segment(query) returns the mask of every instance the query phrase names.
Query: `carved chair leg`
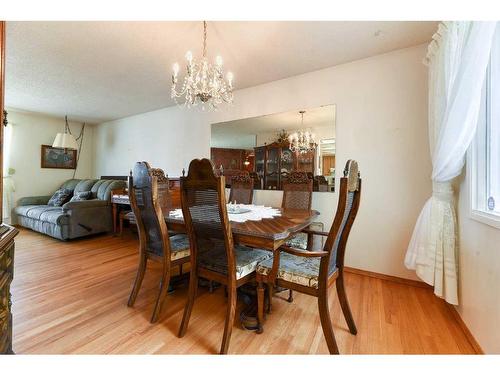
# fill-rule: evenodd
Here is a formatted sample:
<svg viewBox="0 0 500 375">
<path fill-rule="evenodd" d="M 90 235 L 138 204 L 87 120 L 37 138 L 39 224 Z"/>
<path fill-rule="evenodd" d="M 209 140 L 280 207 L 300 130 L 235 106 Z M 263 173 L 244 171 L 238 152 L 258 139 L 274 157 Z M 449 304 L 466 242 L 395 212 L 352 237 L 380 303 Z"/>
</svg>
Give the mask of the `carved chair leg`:
<svg viewBox="0 0 500 375">
<path fill-rule="evenodd" d="M 345 290 L 345 285 L 343 276 L 343 272 L 341 271 L 337 280 L 336 281 L 336 285 L 337 293 L 343 313 L 351 334 L 355 335 L 357 334 L 357 330 L 352 314 L 347 297 Z"/>
<path fill-rule="evenodd" d="M 146 257 L 141 255 L 136 277 L 127 305 L 131 307 L 134 305 L 136 298 L 141 287 L 144 276 L 146 269 L 147 263 L 147 259 Z"/>
<path fill-rule="evenodd" d="M 264 306 L 265 302 L 264 293 L 264 286 L 263 282 L 259 280 L 257 290 L 257 300 L 258 302 L 257 307 L 257 311 L 258 327 L 256 331 L 259 334 L 263 332 L 264 316 Z"/>
<path fill-rule="evenodd" d="M 268 314 L 271 314 L 272 310 L 272 300 L 274 292 L 274 287 L 273 283 L 269 282 L 267 285 L 269 301 L 267 311 Z"/>
<path fill-rule="evenodd" d="M 335 338 L 329 311 L 327 291 L 322 291 L 318 297 L 318 305 L 322 329 L 325 337 L 330 354 L 339 354 L 339 350 Z"/>
<path fill-rule="evenodd" d="M 222 343 L 220 351 L 220 354 L 227 354 L 229 346 L 232 330 L 234 323 L 236 304 L 237 295 L 235 286 L 230 286 L 232 287 L 228 287 L 228 300 L 226 318 L 224 331 Z"/>
<path fill-rule="evenodd" d="M 170 279 L 170 268 L 163 270 L 162 278 L 160 284 L 160 288 L 151 320 L 151 323 L 155 323 L 157 322 L 168 291 Z"/>
<path fill-rule="evenodd" d="M 196 295 L 198 283 L 198 278 L 195 269 L 192 269 L 190 273 L 188 295 L 182 320 L 178 335 L 178 337 L 183 337 L 187 330 L 188 325 L 194 302 Z"/>
<path fill-rule="evenodd" d="M 289 289 L 289 296 L 287 300 L 290 303 L 294 302 L 293 301 L 293 290 L 291 289 Z"/>
</svg>

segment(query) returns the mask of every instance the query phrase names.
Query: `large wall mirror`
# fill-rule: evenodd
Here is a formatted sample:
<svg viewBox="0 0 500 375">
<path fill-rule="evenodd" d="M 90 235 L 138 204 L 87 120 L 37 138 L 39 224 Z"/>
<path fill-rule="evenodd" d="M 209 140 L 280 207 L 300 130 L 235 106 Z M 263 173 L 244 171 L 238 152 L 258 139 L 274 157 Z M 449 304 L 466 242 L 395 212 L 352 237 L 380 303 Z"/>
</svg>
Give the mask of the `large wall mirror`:
<svg viewBox="0 0 500 375">
<path fill-rule="evenodd" d="M 335 105 L 326 105 L 315 108 L 307 108 L 286 112 L 213 124 L 211 126 L 211 159 L 220 173 L 226 177 L 226 183 L 229 188 L 233 176 L 248 173 L 253 180 L 254 189 L 275 190 L 282 190 L 282 186 L 291 172 L 296 171 L 306 172 L 313 181 L 313 190 L 321 192 L 333 192 L 335 188 L 335 157 L 336 149 L 335 126 Z"/>
</svg>

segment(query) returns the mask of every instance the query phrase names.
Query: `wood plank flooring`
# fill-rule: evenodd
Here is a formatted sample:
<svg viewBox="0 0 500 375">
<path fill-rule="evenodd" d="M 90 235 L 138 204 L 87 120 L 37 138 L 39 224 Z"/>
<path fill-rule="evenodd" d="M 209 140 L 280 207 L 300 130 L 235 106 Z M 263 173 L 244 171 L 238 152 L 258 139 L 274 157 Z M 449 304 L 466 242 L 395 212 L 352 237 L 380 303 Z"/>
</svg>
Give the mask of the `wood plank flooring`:
<svg viewBox="0 0 500 375">
<path fill-rule="evenodd" d="M 149 323 L 157 290 L 160 272 L 158 266 L 153 265 L 149 267 L 135 306 L 128 309 L 126 302 L 134 280 L 137 262 L 137 239 L 127 231 L 122 239 L 106 235 L 67 242 L 62 242 L 28 230 L 22 230 L 16 241 L 15 275 L 12 289 L 14 322 L 14 351 L 19 354 L 39 353 L 48 354 L 144 354 L 149 353 L 196 354 L 217 353 L 220 345 L 225 315 L 225 297 L 221 288 L 211 294 L 201 287 L 195 303 L 187 335 L 181 339 L 176 336 L 182 316 L 187 287 L 181 287 L 168 296 L 159 323 L 153 325 Z M 355 337 L 349 333 L 336 296 L 335 288 L 331 288 L 330 304 L 335 333 L 341 353 L 347 354 L 474 353 L 473 348 L 445 303 L 434 296 L 432 290 L 350 273 L 346 277 L 346 287 L 359 333 Z M 272 314 L 268 316 L 264 333 L 259 335 L 241 328 L 239 321 L 235 322 L 229 353 L 248 354 L 277 354 L 328 353 L 319 320 L 316 299 L 296 293 L 291 304 L 280 298 L 274 298 Z"/>
</svg>

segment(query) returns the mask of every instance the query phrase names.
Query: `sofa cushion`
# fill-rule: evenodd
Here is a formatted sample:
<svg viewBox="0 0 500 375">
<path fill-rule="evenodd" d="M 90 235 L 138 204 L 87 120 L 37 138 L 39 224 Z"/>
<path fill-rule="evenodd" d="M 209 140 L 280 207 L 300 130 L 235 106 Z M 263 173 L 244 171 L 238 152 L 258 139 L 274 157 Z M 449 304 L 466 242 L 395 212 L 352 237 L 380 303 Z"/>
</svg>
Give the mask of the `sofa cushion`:
<svg viewBox="0 0 500 375">
<path fill-rule="evenodd" d="M 49 200 L 47 205 L 49 206 L 60 207 L 65 203 L 69 201 L 71 197 L 72 193 L 72 191 L 68 189 L 62 188 L 55 192 Z"/>
<path fill-rule="evenodd" d="M 122 188 L 126 187 L 126 182 L 119 180 L 98 180 L 94 185 L 91 190 L 94 198 L 102 200 L 109 200 L 111 195 L 111 190 L 116 189 Z"/>
<path fill-rule="evenodd" d="M 30 218 L 31 219 L 47 222 L 54 224 L 60 225 L 69 224 L 69 218 L 67 214 L 63 212 L 62 207 L 56 207 L 45 205 L 29 205 L 27 206 L 19 206 L 14 209 L 14 212 L 18 215 Z"/>
<path fill-rule="evenodd" d="M 97 180 L 95 179 L 83 179 L 85 180 L 80 180 L 74 189 L 74 194 L 76 194 L 78 192 L 90 192 Z"/>
<path fill-rule="evenodd" d="M 77 185 L 81 180 L 79 179 L 71 179 L 66 181 L 61 185 L 60 189 L 61 188 L 66 189 L 73 191 Z"/>
<path fill-rule="evenodd" d="M 73 196 L 70 201 L 71 202 L 88 200 L 91 199 L 92 195 L 91 191 L 79 191 L 77 192 L 75 187 L 75 191 Z"/>
</svg>

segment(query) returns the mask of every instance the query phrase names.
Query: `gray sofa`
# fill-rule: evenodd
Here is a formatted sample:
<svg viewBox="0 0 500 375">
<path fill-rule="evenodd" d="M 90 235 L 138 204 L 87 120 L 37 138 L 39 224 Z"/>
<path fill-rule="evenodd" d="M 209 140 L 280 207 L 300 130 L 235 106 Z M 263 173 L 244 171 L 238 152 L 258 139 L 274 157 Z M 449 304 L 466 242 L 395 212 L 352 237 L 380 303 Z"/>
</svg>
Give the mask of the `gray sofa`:
<svg viewBox="0 0 500 375">
<path fill-rule="evenodd" d="M 112 221 L 111 190 L 125 187 L 127 182 L 118 180 L 72 179 L 65 182 L 60 188 L 71 189 L 74 193 L 88 191 L 92 191 L 92 198 L 88 200 L 68 202 L 61 207 L 48 206 L 47 204 L 51 196 L 22 197 L 14 209 L 14 213 L 18 224 L 29 229 L 63 240 L 68 240 L 93 234 L 111 231 L 113 226 Z"/>
</svg>

